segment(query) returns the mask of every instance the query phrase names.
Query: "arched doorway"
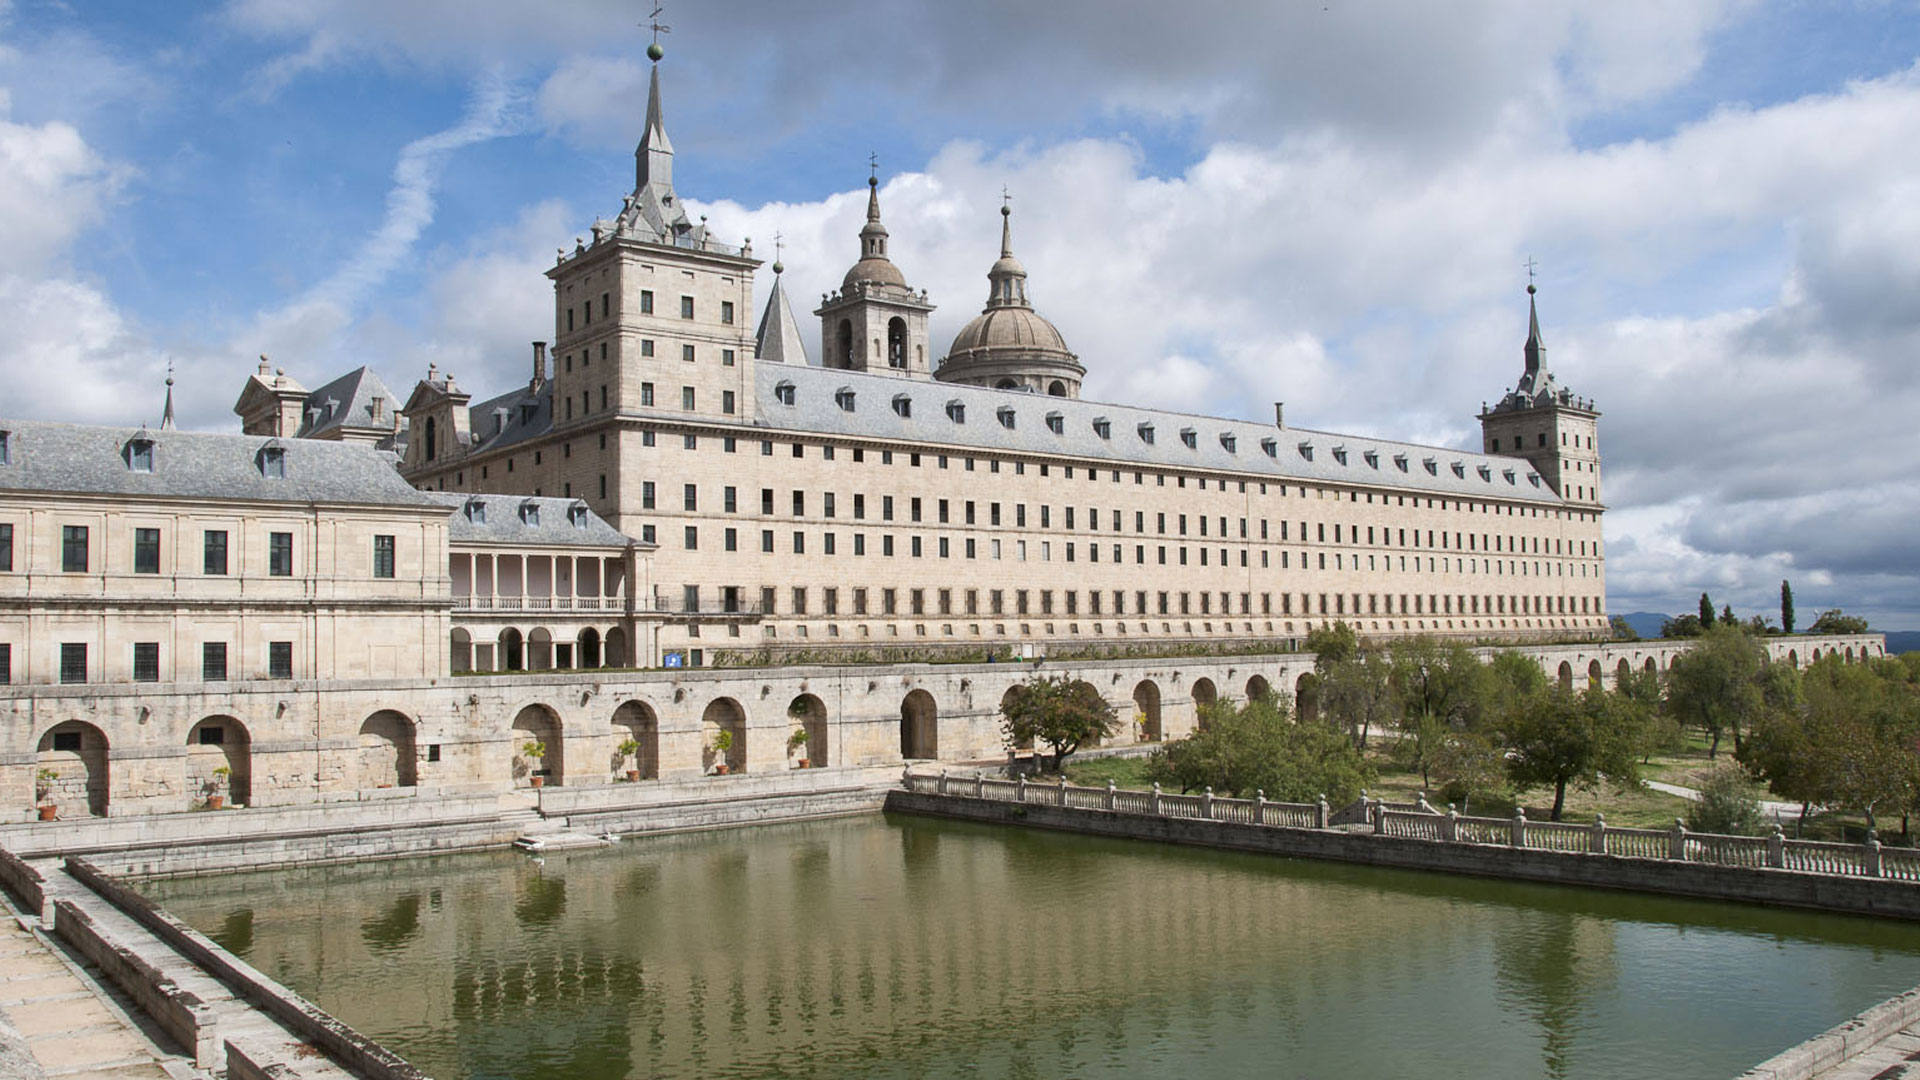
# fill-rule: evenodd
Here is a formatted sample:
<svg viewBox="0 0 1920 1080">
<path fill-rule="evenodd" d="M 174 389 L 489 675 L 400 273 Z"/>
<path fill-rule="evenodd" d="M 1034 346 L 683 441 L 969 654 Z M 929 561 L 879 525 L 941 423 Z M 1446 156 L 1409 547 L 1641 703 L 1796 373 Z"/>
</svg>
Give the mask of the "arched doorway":
<svg viewBox="0 0 1920 1080">
<path fill-rule="evenodd" d="M 1570 662 L 1562 661 L 1559 666 L 1557 675 L 1561 690 L 1572 691 L 1574 675 Z"/>
<path fill-rule="evenodd" d="M 528 636 L 526 643 L 527 668 L 534 671 L 549 670 L 554 667 L 554 652 L 552 635 L 545 627 L 535 628 Z"/>
<path fill-rule="evenodd" d="M 1192 696 L 1196 707 L 1211 705 L 1218 701 L 1218 692 L 1216 686 L 1210 678 L 1203 677 L 1194 681 L 1192 688 Z"/>
<path fill-rule="evenodd" d="M 187 735 L 186 783 L 190 801 L 197 804 L 217 795 L 231 805 L 242 806 L 251 804 L 250 739 L 247 730 L 236 718 L 222 715 L 205 718 L 194 725 Z"/>
<path fill-rule="evenodd" d="M 659 774 L 659 729 L 657 717 L 651 707 L 641 701 L 631 700 L 622 704 L 614 713 L 613 726 L 616 743 L 616 751 L 613 766 L 615 773 L 630 772 L 637 774 L 636 779 L 657 779 Z M 620 751 L 618 744 L 630 741 L 635 745 L 628 752 Z"/>
<path fill-rule="evenodd" d="M 933 760 L 938 758 L 938 711 L 934 698 L 924 689 L 915 689 L 906 696 L 902 703 L 900 713 L 900 733 L 901 755 L 903 759 Z"/>
<path fill-rule="evenodd" d="M 1250 677 L 1247 682 L 1245 688 L 1247 700 L 1251 702 L 1273 697 L 1273 690 L 1267 679 L 1257 674 Z"/>
<path fill-rule="evenodd" d="M 450 656 L 450 670 L 457 673 L 473 671 L 473 651 L 471 635 L 465 628 L 455 628 L 451 633 Z"/>
<path fill-rule="evenodd" d="M 91 816 L 104 817 L 108 815 L 110 789 L 109 778 L 108 740 L 97 727 L 79 720 L 69 720 L 56 725 L 42 736 L 37 746 L 35 794 L 38 804 L 65 808 L 72 817 L 82 808 Z"/>
<path fill-rule="evenodd" d="M 1623 658 L 1616 664 L 1616 691 L 1625 692 L 1629 686 L 1632 675 L 1632 665 L 1627 659 Z"/>
<path fill-rule="evenodd" d="M 1600 688 L 1603 683 L 1603 669 L 1601 663 L 1598 659 L 1593 659 L 1588 666 L 1588 687 L 1593 688 Z"/>
<path fill-rule="evenodd" d="M 1157 742 L 1162 739 L 1161 698 L 1156 682 L 1142 679 L 1133 689 L 1132 698 L 1136 711 L 1135 722 L 1138 728 L 1137 735 L 1140 741 Z"/>
<path fill-rule="evenodd" d="M 1303 722 L 1312 722 L 1318 720 L 1318 676 L 1313 672 L 1305 672 L 1296 680 L 1296 717 Z"/>
<path fill-rule="evenodd" d="M 509 627 L 501 631 L 498 641 L 497 662 L 497 669 L 505 671 L 524 670 L 524 657 L 523 638 L 519 630 Z"/>
<path fill-rule="evenodd" d="M 417 784 L 415 725 L 409 717 L 395 710 L 383 710 L 370 715 L 359 728 L 355 784 L 356 788 L 411 787 Z"/>
<path fill-rule="evenodd" d="M 1787 655 L 1787 659 L 1789 666 L 1797 669 L 1799 666 L 1799 659 L 1797 655 L 1797 650 L 1790 649 Z"/>
<path fill-rule="evenodd" d="M 731 772 L 745 772 L 747 767 L 746 726 L 744 710 L 735 699 L 724 697 L 713 700 L 704 710 L 702 720 L 703 767 L 709 770 L 723 762 Z M 719 748 L 719 735 L 726 733 L 728 744 L 723 754 Z"/>
<path fill-rule="evenodd" d="M 829 754 L 826 706 L 816 695 L 806 693 L 795 696 L 787 707 L 787 714 L 794 733 L 804 733 L 804 742 L 796 744 L 791 733 L 788 740 L 788 758 L 800 767 L 825 768 L 830 760 Z"/>
<path fill-rule="evenodd" d="M 601 639 L 597 629 L 588 627 L 579 634 L 578 641 L 576 667 L 583 669 L 593 669 L 601 667 Z"/>
<path fill-rule="evenodd" d="M 511 724 L 512 746 L 512 776 L 517 781 L 536 776 L 542 777 L 546 785 L 559 786 L 564 783 L 565 771 L 564 738 L 561 724 L 556 714 L 547 706 L 535 704 L 522 707 Z M 526 753 L 530 743 L 538 743 L 544 752 L 538 755 Z"/>
<path fill-rule="evenodd" d="M 1658 661 L 1653 657 L 1648 657 L 1643 666 L 1643 670 L 1649 674 L 1657 674 L 1658 670 Z"/>
<path fill-rule="evenodd" d="M 1855 653 L 1853 647 L 1850 645 L 1846 647 L 1844 655 L 1844 662 L 1851 665 L 1855 660 Z"/>
<path fill-rule="evenodd" d="M 628 654 L 626 634 L 621 627 L 613 627 L 606 631 L 603 642 L 604 662 L 606 667 L 621 668 L 633 666 Z"/>
</svg>

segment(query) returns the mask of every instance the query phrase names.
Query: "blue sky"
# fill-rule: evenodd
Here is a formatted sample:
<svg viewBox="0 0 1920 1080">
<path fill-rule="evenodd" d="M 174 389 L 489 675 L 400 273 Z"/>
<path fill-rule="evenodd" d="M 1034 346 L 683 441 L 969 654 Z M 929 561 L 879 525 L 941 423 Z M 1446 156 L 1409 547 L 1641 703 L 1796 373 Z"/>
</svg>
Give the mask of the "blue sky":
<svg viewBox="0 0 1920 1080">
<path fill-rule="evenodd" d="M 1892 629 L 1920 625 L 1920 490 L 1909 469 L 1920 389 L 1920 12 L 1913 3 L 1551 3 L 1485 0 L 1252 5 L 1215 0 L 1170 9 L 1133 0 L 805 5 L 709 0 L 667 11 L 663 76 L 678 188 L 725 237 L 751 236 L 764 257 L 782 232 L 789 289 L 801 301 L 834 284 L 853 256 L 869 152 L 879 156 L 896 263 L 935 300 L 934 338 L 947 338 L 981 305 L 1005 184 L 1034 297 L 1088 364 L 1087 396 L 1260 418 L 1280 399 L 1296 424 L 1456 445 L 1475 442 L 1474 412 L 1518 374 L 1526 258 L 1537 258 L 1550 361 L 1561 379 L 1602 408 L 1613 609 L 1687 610 L 1702 589 L 1744 611 L 1771 611 L 1781 578 L 1793 579 L 1802 615 L 1839 605 Z M 646 79 L 644 6 L 611 0 L 233 0 L 200 4 L 0 2 L 0 323 L 9 412 L 100 423 L 151 420 L 171 360 L 187 425 L 228 430 L 232 400 L 260 352 L 310 385 L 366 362 L 402 394 L 432 361 L 482 392 L 524 377 L 529 341 L 550 336 L 545 266 L 629 189 Z"/>
</svg>

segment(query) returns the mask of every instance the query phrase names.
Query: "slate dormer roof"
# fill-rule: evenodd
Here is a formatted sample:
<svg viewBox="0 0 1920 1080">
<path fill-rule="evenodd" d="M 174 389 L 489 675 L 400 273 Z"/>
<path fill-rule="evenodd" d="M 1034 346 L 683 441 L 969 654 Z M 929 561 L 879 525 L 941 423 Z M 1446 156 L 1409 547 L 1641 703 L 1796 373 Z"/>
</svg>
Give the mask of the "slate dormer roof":
<svg viewBox="0 0 1920 1080">
<path fill-rule="evenodd" d="M 596 514 L 580 499 L 502 494 L 473 494 L 450 492 L 425 492 L 421 493 L 450 511 L 449 542 L 455 544 L 481 544 L 529 547 L 583 547 L 623 549 L 630 545 L 650 550 L 655 546 L 628 538 Z M 470 515 L 467 507 L 475 502 L 485 507 L 484 515 Z"/>
<path fill-rule="evenodd" d="M 390 435 L 401 406 L 381 379 L 368 366 L 361 366 L 308 393 L 305 402 L 301 425 L 295 436 L 306 439 L 325 438 L 330 433 L 345 429 L 356 429 Z M 374 415 L 375 399 L 379 401 L 380 414 Z"/>
</svg>

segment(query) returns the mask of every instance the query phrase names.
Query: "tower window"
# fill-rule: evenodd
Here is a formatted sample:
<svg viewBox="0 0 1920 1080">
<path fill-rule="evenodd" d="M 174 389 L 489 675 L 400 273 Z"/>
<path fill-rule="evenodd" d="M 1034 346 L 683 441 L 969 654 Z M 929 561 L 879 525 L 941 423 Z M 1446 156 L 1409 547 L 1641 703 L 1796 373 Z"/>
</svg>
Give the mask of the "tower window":
<svg viewBox="0 0 1920 1080">
<path fill-rule="evenodd" d="M 683 319 L 694 319 L 694 297 L 683 295 L 680 299 L 680 314 Z"/>
<path fill-rule="evenodd" d="M 640 314 L 651 315 L 654 311 L 654 296 L 652 290 L 642 290 L 640 294 Z"/>
<path fill-rule="evenodd" d="M 721 301 L 721 323 L 729 325 L 734 323 L 735 319 L 733 302 L 729 301 Z"/>
</svg>

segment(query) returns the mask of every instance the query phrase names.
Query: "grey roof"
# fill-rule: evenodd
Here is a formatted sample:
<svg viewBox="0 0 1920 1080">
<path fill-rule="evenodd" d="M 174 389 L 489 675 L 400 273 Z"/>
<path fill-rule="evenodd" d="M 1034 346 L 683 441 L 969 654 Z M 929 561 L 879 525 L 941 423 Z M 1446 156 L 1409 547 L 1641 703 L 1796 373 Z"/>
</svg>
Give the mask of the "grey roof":
<svg viewBox="0 0 1920 1080">
<path fill-rule="evenodd" d="M 542 382 L 536 391 L 525 386 L 468 407 L 471 438 L 470 452 L 481 453 L 511 446 L 549 434 L 553 427 L 553 383 L 549 380 Z"/>
<path fill-rule="evenodd" d="M 638 543 L 615 529 L 578 499 L 498 494 L 468 494 L 449 492 L 422 493 L 453 511 L 449 529 L 450 543 L 502 544 L 551 547 L 558 546 L 621 548 Z M 484 521 L 475 521 L 467 507 L 476 503 L 485 507 Z M 575 509 L 586 512 L 584 525 L 574 525 L 571 514 Z M 530 516 L 529 508 L 538 511 Z"/>
<path fill-rule="evenodd" d="M 779 268 L 776 263 L 775 278 L 756 335 L 755 358 L 770 362 L 805 366 L 809 362 L 802 337 L 786 296 Z"/>
<path fill-rule="evenodd" d="M 1073 456 L 1116 466 L 1225 471 L 1284 480 L 1370 485 L 1464 497 L 1499 498 L 1559 506 L 1565 503 L 1524 459 L 1227 419 L 939 382 L 912 381 L 845 370 L 756 364 L 756 415 L 761 426 L 822 436 L 913 441 L 966 452 Z M 853 410 L 843 409 L 836 400 L 842 389 L 853 392 Z M 897 414 L 893 399 L 903 396 L 911 400 L 907 418 Z M 791 384 L 793 406 L 779 401 L 781 384 Z M 948 405 L 959 405 L 965 421 L 951 419 Z M 1011 410 L 1012 429 L 1000 422 L 1001 409 Z M 1050 427 L 1049 417 L 1058 417 L 1059 434 Z M 1104 420 L 1106 438 L 1095 428 Z"/>
<path fill-rule="evenodd" d="M 362 366 L 308 393 L 304 405 L 301 425 L 297 433 L 298 438 L 316 438 L 333 429 L 344 427 L 391 431 L 402 403 L 396 400 L 382 380 L 368 367 Z M 373 413 L 374 398 L 381 399 L 382 414 L 376 418 Z"/>
<path fill-rule="evenodd" d="M 8 464 L 0 466 L 0 490 L 255 501 L 422 507 L 439 505 L 399 476 L 394 455 L 365 444 L 124 427 L 105 427 L 0 419 L 0 431 L 10 431 Z M 153 440 L 153 471 L 136 473 L 128 464 L 128 444 L 137 436 Z M 284 451 L 284 478 L 269 478 L 262 473 L 261 451 L 270 445 Z"/>
</svg>

